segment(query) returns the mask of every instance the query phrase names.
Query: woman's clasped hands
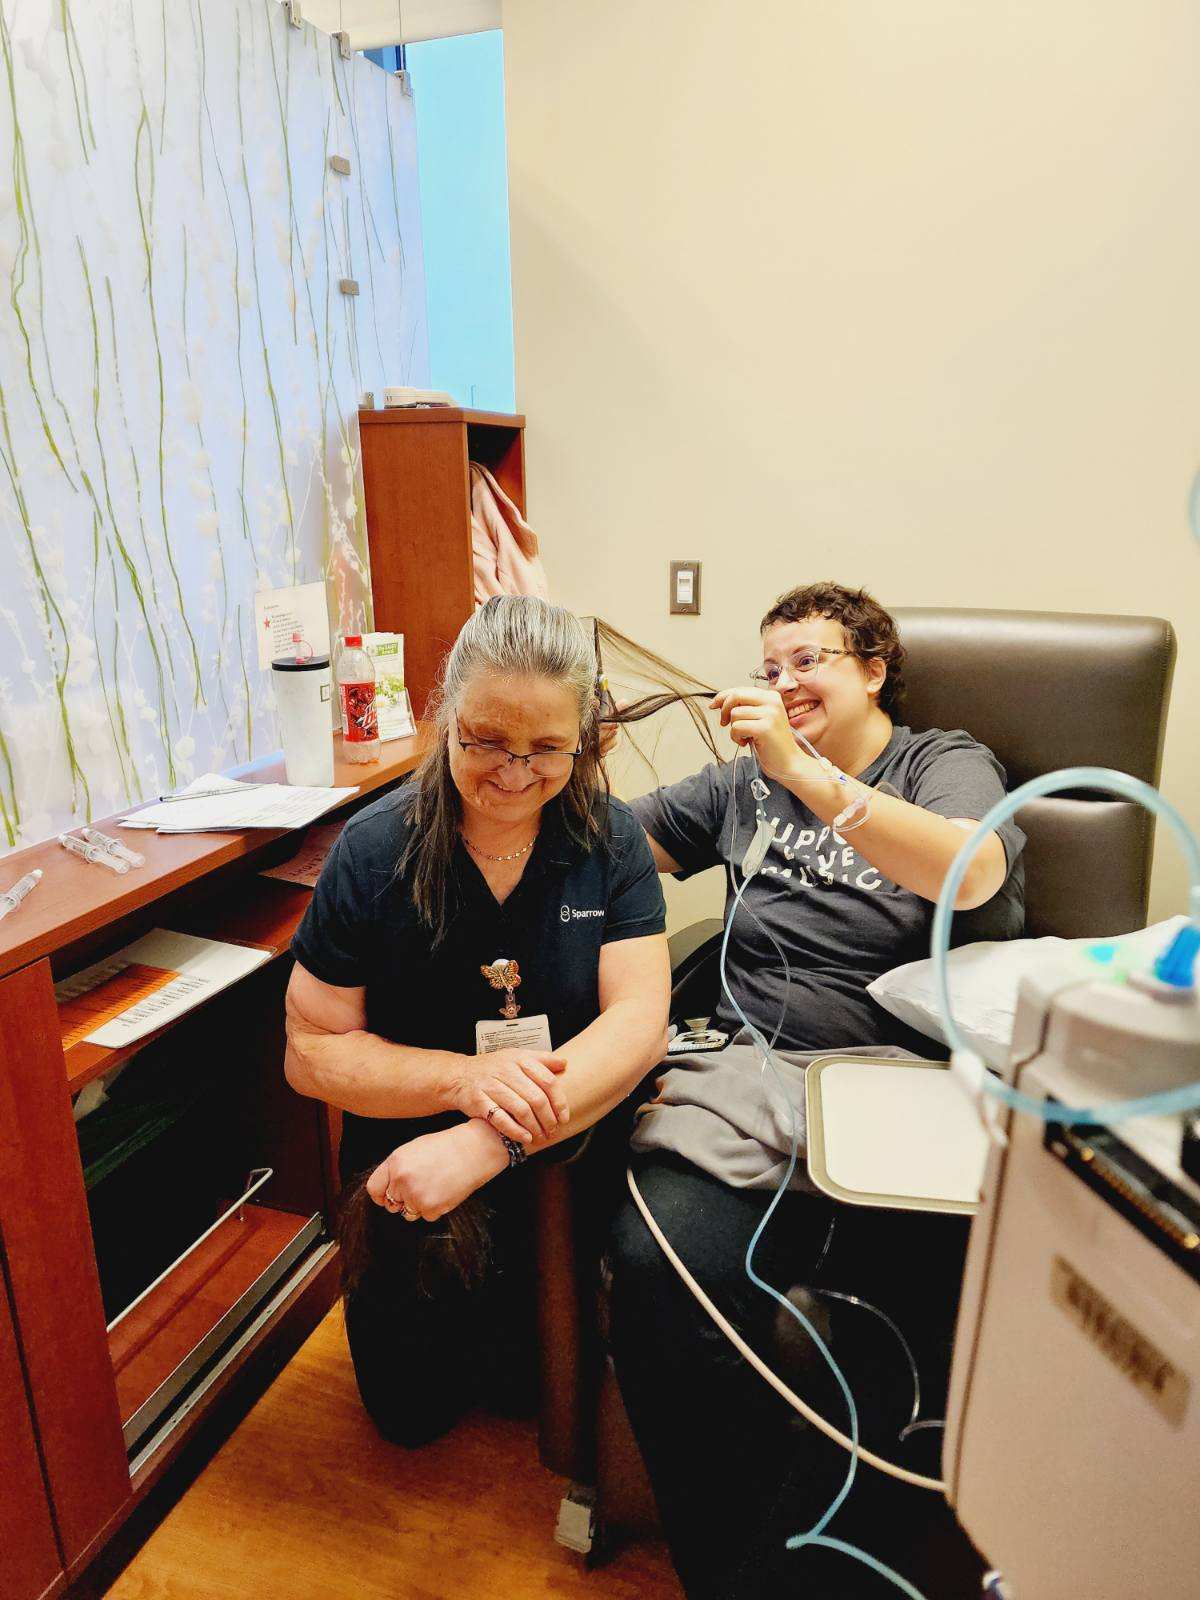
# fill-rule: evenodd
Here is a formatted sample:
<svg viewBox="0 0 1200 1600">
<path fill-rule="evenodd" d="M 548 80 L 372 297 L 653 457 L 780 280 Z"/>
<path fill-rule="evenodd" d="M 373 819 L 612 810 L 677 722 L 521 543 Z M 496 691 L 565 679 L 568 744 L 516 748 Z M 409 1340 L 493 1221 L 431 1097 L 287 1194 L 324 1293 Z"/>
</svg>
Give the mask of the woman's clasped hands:
<svg viewBox="0 0 1200 1600">
<path fill-rule="evenodd" d="M 450 1080 L 446 1096 L 448 1109 L 458 1110 L 468 1116 L 489 1122 L 497 1133 L 527 1146 L 539 1137 L 550 1138 L 569 1117 L 567 1101 L 558 1077 L 566 1067 L 566 1059 L 556 1053 L 513 1048 L 461 1058 L 460 1066 Z"/>
<path fill-rule="evenodd" d="M 569 1109 L 559 1078 L 567 1059 L 554 1053 L 515 1048 L 458 1058 L 445 1092 L 447 1109 L 463 1112 L 468 1122 L 405 1142 L 380 1163 L 366 1183 L 367 1192 L 376 1204 L 408 1221 L 434 1221 L 456 1207 L 507 1165 L 507 1155 L 497 1134 L 526 1146 L 538 1138 L 550 1138 L 569 1118 Z"/>
</svg>

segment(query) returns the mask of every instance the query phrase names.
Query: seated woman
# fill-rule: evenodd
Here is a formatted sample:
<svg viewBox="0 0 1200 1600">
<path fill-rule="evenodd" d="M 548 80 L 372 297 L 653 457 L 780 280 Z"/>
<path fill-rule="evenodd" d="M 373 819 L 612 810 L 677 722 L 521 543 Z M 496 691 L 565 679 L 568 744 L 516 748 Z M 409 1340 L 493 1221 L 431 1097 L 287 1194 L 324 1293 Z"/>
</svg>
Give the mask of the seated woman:
<svg viewBox="0 0 1200 1600">
<path fill-rule="evenodd" d="M 363 1403 L 386 1438 L 413 1446 L 444 1432 L 472 1402 L 518 1406 L 530 1388 L 534 1349 L 527 1318 L 533 1253 L 526 1174 L 507 1170 L 588 1127 L 619 1102 L 663 1054 L 669 987 L 662 893 L 647 843 L 627 807 L 609 798 L 598 755 L 595 651 L 577 617 L 538 598 L 493 598 L 465 625 L 448 657 L 440 697 L 426 711 L 437 729 L 432 748 L 412 781 L 352 817 L 330 856 L 293 942 L 296 964 L 287 995 L 287 1076 L 294 1087 L 344 1111 L 340 1166 L 345 1186 L 366 1176 L 366 1196 L 348 1205 L 366 1226 L 346 1304 L 349 1343 Z M 463 1205 L 483 1190 L 487 1208 Z"/>
<path fill-rule="evenodd" d="M 872 1001 L 866 985 L 883 971 L 926 954 L 934 904 L 964 834 L 1004 793 L 1004 772 L 989 751 L 964 732 L 915 732 L 895 722 L 904 654 L 892 618 L 867 593 L 819 583 L 781 596 L 761 623 L 762 662 L 749 685 L 716 695 L 713 704 L 737 745 L 752 747 L 770 793 L 761 806 L 775 834 L 735 916 L 728 950 L 727 981 L 744 1015 L 787 1054 L 781 1068 L 803 1138 L 803 1070 L 806 1058 L 833 1048 L 892 1055 L 929 1050 Z M 834 1496 L 848 1459 L 813 1433 L 798 1436 L 793 1413 L 729 1347 L 673 1271 L 631 1200 L 615 1221 L 611 1344 L 622 1392 L 647 1463 L 678 1571 L 689 1596 L 726 1600 L 773 1591 L 780 1577 L 809 1578 L 825 1555 L 782 1558 L 785 1536 L 806 1529 Z M 721 1052 L 672 1062 L 633 1134 L 634 1170 L 648 1207 L 703 1286 L 770 1362 L 778 1307 L 745 1277 L 745 1250 L 784 1172 L 791 1139 L 791 1110 L 763 1079 L 754 1046 L 736 1042 Z M 727 915 L 757 820 L 749 764 L 741 759 L 703 771 L 633 802 L 660 871 L 686 876 L 720 863 L 728 874 Z M 916 1288 L 919 1223 L 875 1211 L 839 1221 L 837 1231 L 858 1236 L 850 1289 L 883 1303 L 910 1332 L 926 1313 Z M 957 938 L 1004 938 L 1020 934 L 1023 918 L 1022 833 L 1010 822 L 979 849 L 958 898 Z M 755 1258 L 758 1271 L 783 1292 L 811 1283 L 828 1245 L 833 1208 L 806 1187 L 804 1161 Z M 824 1413 L 845 1430 L 845 1406 L 819 1362 L 800 1387 L 825 1398 Z M 893 1346 L 899 1414 L 892 1442 L 911 1397 L 902 1356 Z M 851 1593 L 858 1578 L 843 1560 L 829 1589 L 817 1581 L 811 1593 Z M 722 994 L 714 1025 L 735 1036 L 742 1020 Z M 852 781 L 841 784 L 796 740 L 798 734 Z M 848 822 L 843 836 L 834 824 L 857 796 L 870 804 Z M 869 1443 L 877 1419 L 868 1405 L 862 1421 Z"/>
</svg>

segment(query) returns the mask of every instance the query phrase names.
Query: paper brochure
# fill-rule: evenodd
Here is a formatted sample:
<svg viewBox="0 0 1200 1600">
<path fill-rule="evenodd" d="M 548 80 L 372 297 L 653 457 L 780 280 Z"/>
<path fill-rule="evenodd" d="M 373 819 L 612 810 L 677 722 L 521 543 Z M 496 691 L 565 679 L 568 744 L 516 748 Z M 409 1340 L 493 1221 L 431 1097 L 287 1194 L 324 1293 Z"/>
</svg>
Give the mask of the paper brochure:
<svg viewBox="0 0 1200 1600">
<path fill-rule="evenodd" d="M 164 930 L 154 930 L 121 951 L 55 984 L 65 1051 L 81 1041 L 116 1049 L 141 1039 L 257 969 L 272 957 L 273 952 Z"/>
</svg>

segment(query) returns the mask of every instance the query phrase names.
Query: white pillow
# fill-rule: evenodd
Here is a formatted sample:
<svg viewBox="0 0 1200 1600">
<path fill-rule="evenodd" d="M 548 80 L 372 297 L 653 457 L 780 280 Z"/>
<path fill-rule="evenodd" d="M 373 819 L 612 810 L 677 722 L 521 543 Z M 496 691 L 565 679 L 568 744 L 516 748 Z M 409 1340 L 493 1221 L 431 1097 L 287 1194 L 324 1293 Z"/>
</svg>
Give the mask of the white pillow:
<svg viewBox="0 0 1200 1600">
<path fill-rule="evenodd" d="M 992 1066 L 1006 1065 L 1021 977 L 1052 959 L 1102 943 L 1116 946 L 1124 959 L 1148 965 L 1188 919 L 1178 916 L 1137 932 L 1107 940 L 1096 939 L 1068 940 L 1052 937 L 969 944 L 950 951 L 948 960 L 949 980 L 955 1020 L 967 1044 Z M 946 1044 L 934 987 L 931 957 L 897 967 L 871 982 L 867 991 L 885 1010 L 930 1039 Z"/>
</svg>

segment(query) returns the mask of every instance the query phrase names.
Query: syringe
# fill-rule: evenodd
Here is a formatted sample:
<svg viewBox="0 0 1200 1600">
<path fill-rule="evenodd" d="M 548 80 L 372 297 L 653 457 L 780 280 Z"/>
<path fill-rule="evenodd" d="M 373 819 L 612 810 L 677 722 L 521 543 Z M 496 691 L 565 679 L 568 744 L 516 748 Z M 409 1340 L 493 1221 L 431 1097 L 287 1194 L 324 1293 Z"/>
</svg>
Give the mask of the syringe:
<svg viewBox="0 0 1200 1600">
<path fill-rule="evenodd" d="M 43 874 L 42 869 L 33 869 L 14 883 L 9 890 L 0 894 L 0 920 L 12 911 L 16 909 L 42 878 Z"/>
<path fill-rule="evenodd" d="M 126 862 L 132 867 L 139 867 L 145 865 L 145 858 L 141 853 L 131 850 L 121 842 L 103 833 L 89 827 L 83 827 L 81 831 L 83 838 L 89 843 Z"/>
<path fill-rule="evenodd" d="M 124 874 L 129 872 L 129 864 L 113 855 L 102 847 L 89 843 L 83 839 L 69 834 L 59 834 L 59 842 L 64 848 L 89 862 L 101 865 L 116 873 Z"/>
</svg>

